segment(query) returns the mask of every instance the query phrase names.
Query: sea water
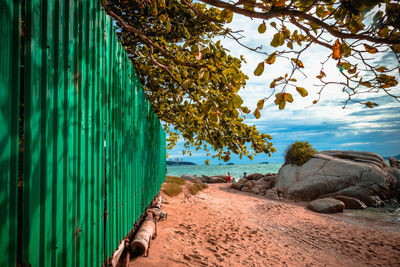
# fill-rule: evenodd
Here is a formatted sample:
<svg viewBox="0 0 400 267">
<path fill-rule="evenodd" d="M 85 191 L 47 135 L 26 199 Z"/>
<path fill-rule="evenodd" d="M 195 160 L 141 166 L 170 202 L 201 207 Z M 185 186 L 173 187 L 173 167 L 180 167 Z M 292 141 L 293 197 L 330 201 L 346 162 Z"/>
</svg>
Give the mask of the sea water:
<svg viewBox="0 0 400 267">
<path fill-rule="evenodd" d="M 238 179 L 243 177 L 244 171 L 248 175 L 254 173 L 259 173 L 263 174 L 272 173 L 277 173 L 282 165 L 277 163 L 271 163 L 269 164 L 249 164 L 227 165 L 193 165 L 171 166 L 167 166 L 167 175 L 175 176 L 188 175 L 204 175 L 208 176 L 221 175 L 225 175 L 228 171 L 232 177 Z"/>
</svg>

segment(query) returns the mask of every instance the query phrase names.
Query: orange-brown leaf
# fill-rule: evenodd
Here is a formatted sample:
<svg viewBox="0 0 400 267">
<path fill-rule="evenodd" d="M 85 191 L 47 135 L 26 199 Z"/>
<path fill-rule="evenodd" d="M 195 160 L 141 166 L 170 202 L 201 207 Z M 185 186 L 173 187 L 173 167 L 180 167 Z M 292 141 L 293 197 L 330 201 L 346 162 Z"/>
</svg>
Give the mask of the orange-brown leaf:
<svg viewBox="0 0 400 267">
<path fill-rule="evenodd" d="M 377 48 L 374 47 L 366 44 L 363 44 L 365 48 L 368 53 L 374 54 L 378 52 Z"/>
<path fill-rule="evenodd" d="M 298 68 L 304 68 L 304 66 L 301 60 L 293 58 L 290 60 L 296 64 Z"/>
<path fill-rule="evenodd" d="M 274 6 L 277 7 L 284 7 L 285 5 L 285 0 L 274 0 Z"/>
<path fill-rule="evenodd" d="M 336 60 L 336 59 L 340 59 L 341 58 L 340 43 L 338 38 L 333 45 L 332 48 L 333 53 L 332 54 L 332 58 Z"/>
</svg>

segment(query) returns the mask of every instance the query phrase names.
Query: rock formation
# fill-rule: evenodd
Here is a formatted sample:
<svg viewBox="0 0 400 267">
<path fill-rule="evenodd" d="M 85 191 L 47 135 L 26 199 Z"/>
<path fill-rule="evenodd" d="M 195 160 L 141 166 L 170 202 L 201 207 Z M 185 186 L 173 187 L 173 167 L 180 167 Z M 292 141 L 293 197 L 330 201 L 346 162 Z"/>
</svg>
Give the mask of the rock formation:
<svg viewBox="0 0 400 267">
<path fill-rule="evenodd" d="M 276 174 L 267 174 L 263 175 L 263 174 L 256 173 L 247 176 L 247 179 L 240 179 L 238 182 L 232 183 L 232 188 L 243 191 L 265 196 L 267 193 L 267 195 L 271 195 L 270 189 L 274 187 L 275 184 Z M 276 189 L 274 193 L 277 197 Z"/>
<path fill-rule="evenodd" d="M 383 201 L 400 197 L 400 169 L 398 169 L 387 166 L 383 158 L 375 153 L 368 152 L 342 151 L 333 150 L 320 152 L 302 166 L 286 165 L 282 167 L 279 171 L 276 183 L 277 190 L 281 191 L 284 197 L 294 200 L 310 201 L 318 198 L 322 198 L 326 197 L 335 198 L 345 203 L 346 208 L 356 207 L 361 208 L 365 205 L 374 207 L 382 205 Z"/>
</svg>

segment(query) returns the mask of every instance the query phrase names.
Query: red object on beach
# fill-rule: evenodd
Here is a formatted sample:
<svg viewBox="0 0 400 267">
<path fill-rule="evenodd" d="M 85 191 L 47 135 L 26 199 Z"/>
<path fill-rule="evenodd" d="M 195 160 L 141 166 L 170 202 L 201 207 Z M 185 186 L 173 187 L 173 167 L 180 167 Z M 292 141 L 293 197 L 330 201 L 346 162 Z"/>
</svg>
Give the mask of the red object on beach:
<svg viewBox="0 0 400 267">
<path fill-rule="evenodd" d="M 230 183 L 231 181 L 231 177 L 229 171 L 226 176 L 226 182 Z"/>
</svg>

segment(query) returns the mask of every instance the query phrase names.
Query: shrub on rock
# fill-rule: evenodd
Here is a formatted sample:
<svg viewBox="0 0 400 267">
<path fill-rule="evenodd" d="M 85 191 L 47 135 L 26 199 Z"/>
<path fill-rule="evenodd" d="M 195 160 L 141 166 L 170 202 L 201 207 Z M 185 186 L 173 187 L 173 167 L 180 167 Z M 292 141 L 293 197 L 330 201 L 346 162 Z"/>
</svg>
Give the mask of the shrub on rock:
<svg viewBox="0 0 400 267">
<path fill-rule="evenodd" d="M 284 165 L 292 164 L 293 165 L 301 166 L 313 157 L 314 153 L 315 154 L 319 152 L 316 150 L 307 142 L 296 141 L 296 142 L 292 144 L 287 148 L 285 156 L 285 163 Z"/>
</svg>

